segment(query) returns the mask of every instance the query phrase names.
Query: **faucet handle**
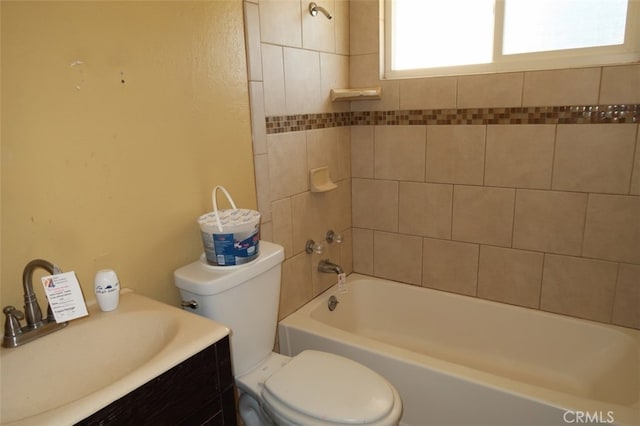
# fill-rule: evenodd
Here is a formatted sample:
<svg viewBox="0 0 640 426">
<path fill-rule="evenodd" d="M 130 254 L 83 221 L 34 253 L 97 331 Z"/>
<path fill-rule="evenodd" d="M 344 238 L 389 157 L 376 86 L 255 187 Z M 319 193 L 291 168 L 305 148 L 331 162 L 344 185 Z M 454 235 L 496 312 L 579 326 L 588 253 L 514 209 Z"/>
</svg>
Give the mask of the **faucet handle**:
<svg viewBox="0 0 640 426">
<path fill-rule="evenodd" d="M 325 238 L 328 243 L 332 243 L 334 242 L 338 244 L 342 243 L 343 241 L 343 235 L 339 233 L 334 232 L 333 230 L 329 230 L 326 234 Z"/>
<path fill-rule="evenodd" d="M 14 317 L 19 320 L 21 320 L 24 318 L 24 314 L 13 306 L 10 305 L 3 308 L 3 312 L 5 315 Z"/>
<path fill-rule="evenodd" d="M 24 318 L 24 314 L 13 306 L 7 306 L 3 309 L 3 313 L 6 315 L 4 337 L 14 337 L 22 333 L 22 330 L 19 321 Z"/>
</svg>

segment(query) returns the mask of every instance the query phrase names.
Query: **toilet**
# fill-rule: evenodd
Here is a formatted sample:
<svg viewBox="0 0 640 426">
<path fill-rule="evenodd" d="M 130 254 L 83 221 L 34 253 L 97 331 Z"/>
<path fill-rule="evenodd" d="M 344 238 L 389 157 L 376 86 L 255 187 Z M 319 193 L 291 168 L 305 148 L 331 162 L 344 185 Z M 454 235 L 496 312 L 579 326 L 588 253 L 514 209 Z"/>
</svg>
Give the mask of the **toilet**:
<svg viewBox="0 0 640 426">
<path fill-rule="evenodd" d="M 185 302 L 195 302 L 193 312 L 212 319 L 229 327 L 231 331 L 231 351 L 234 375 L 239 392 L 238 409 L 245 426 L 277 425 L 397 425 L 402 412 L 402 403 L 397 391 L 386 379 L 363 365 L 344 357 L 320 351 L 305 350 L 293 358 L 272 352 L 277 325 L 282 263 L 284 259 L 284 250 L 280 245 L 260 240 L 258 258 L 248 263 L 235 266 L 213 266 L 207 263 L 204 253 L 199 260 L 176 270 L 174 274 L 175 284 Z"/>
</svg>

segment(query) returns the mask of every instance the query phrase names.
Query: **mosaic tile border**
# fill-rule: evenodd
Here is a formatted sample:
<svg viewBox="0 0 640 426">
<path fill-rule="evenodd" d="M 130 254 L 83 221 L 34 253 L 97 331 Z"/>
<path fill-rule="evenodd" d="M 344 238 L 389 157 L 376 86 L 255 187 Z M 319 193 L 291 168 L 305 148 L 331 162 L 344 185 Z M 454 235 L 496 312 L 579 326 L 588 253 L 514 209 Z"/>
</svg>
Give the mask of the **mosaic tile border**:
<svg viewBox="0 0 640 426">
<path fill-rule="evenodd" d="M 338 112 L 336 113 L 303 114 L 297 115 L 273 116 L 265 118 L 267 134 L 293 132 L 307 130 L 346 126 L 352 125 L 352 112 Z"/>
<path fill-rule="evenodd" d="M 490 108 L 446 109 L 347 112 L 278 116 L 273 116 L 265 118 L 267 134 L 283 133 L 354 125 L 443 125 L 466 124 L 591 124 L 618 123 L 640 123 L 640 104 L 622 104 L 618 105 L 597 105 L 575 106 L 536 107 Z"/>
</svg>

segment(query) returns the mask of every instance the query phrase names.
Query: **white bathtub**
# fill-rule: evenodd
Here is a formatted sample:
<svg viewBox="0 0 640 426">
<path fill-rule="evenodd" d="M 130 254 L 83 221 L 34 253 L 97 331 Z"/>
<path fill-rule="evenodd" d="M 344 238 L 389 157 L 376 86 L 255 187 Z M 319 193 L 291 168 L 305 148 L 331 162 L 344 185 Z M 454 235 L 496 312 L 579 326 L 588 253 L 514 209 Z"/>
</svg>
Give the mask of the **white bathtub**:
<svg viewBox="0 0 640 426">
<path fill-rule="evenodd" d="M 401 425 L 536 425 L 601 424 L 640 425 L 640 331 L 607 325 L 364 276 L 353 273 L 348 279 L 348 292 L 343 294 L 333 287 L 282 321 L 279 326 L 280 349 L 283 354 L 295 355 L 305 349 L 317 349 L 342 355 L 361 362 L 386 377 L 398 390 L 403 400 L 404 411 Z M 332 294 L 338 298 L 339 304 L 332 313 L 326 304 Z"/>
</svg>

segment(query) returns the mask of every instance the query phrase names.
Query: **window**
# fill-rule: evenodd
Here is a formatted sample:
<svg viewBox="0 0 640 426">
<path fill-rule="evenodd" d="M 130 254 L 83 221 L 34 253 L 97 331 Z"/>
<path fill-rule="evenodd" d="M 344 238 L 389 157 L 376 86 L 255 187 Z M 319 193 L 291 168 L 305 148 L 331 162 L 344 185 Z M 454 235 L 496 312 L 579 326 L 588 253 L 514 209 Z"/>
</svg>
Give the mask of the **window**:
<svg viewBox="0 0 640 426">
<path fill-rule="evenodd" d="M 640 61 L 640 0 L 384 0 L 385 78 L 439 75 L 450 75 L 588 66 Z"/>
</svg>

